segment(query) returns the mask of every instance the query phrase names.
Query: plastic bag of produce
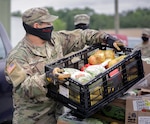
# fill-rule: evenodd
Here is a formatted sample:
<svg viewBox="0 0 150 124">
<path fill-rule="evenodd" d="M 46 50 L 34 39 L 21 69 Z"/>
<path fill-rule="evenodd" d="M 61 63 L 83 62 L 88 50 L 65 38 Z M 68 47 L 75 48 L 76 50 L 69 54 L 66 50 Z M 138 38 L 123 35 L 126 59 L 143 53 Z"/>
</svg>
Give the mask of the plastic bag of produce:
<svg viewBox="0 0 150 124">
<path fill-rule="evenodd" d="M 86 72 L 78 71 L 80 72 L 75 72 L 75 73 L 71 75 L 71 78 L 75 80 L 84 85 L 85 84 L 93 78 L 92 75 Z"/>
<path fill-rule="evenodd" d="M 64 68 L 65 73 L 64 71 L 64 73 L 68 74 L 72 74 L 71 75 L 75 73 L 76 72 L 80 72 L 80 70 L 73 68 Z"/>
<path fill-rule="evenodd" d="M 85 72 L 86 72 L 92 75 L 93 78 L 97 75 L 105 71 L 106 70 L 105 67 L 104 67 L 101 65 L 90 65 L 92 66 L 88 66 L 85 70 Z"/>
</svg>

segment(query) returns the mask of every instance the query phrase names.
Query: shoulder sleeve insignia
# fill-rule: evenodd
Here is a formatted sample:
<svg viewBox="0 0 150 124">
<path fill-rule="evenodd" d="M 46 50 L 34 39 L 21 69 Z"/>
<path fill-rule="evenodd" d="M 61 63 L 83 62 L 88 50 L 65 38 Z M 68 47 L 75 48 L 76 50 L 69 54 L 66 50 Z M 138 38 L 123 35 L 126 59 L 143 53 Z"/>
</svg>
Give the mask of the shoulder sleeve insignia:
<svg viewBox="0 0 150 124">
<path fill-rule="evenodd" d="M 12 62 L 7 66 L 7 71 L 9 74 L 16 68 L 16 64 Z"/>
</svg>

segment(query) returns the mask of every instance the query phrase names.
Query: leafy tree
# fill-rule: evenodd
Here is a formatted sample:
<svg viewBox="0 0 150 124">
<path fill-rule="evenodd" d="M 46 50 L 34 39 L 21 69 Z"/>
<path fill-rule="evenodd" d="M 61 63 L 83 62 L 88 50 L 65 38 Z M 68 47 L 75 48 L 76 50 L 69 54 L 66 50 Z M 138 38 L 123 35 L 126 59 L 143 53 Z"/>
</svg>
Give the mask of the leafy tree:
<svg viewBox="0 0 150 124">
<path fill-rule="evenodd" d="M 57 31 L 66 29 L 66 22 L 63 21 L 59 19 L 58 18 L 55 22 L 54 20 L 53 26 L 54 24 L 54 30 Z"/>
<path fill-rule="evenodd" d="M 97 29 L 97 30 L 102 29 L 113 28 L 114 24 L 114 17 L 113 16 L 101 14 L 102 15 L 97 14 L 93 14 L 91 17 L 91 18 L 90 22 L 91 20 L 90 27 L 90 28 Z"/>
<path fill-rule="evenodd" d="M 139 8 L 134 11 L 123 12 L 120 16 L 120 27 L 123 28 L 130 28 L 128 27 L 133 28 L 146 27 L 150 27 L 150 16 L 147 15 L 150 15 L 150 9 L 141 9 Z"/>
<path fill-rule="evenodd" d="M 97 29 L 110 29 L 114 28 L 114 15 L 99 14 L 97 13 L 92 9 L 87 7 L 83 9 L 76 8 L 71 10 L 72 9 L 61 9 L 57 11 L 56 11 L 51 7 L 47 7 L 50 13 L 59 16 L 59 18 L 58 20 L 54 22 L 55 30 L 62 30 L 66 29 L 69 30 L 73 30 L 74 28 L 74 16 L 77 14 L 86 14 L 90 15 L 90 28 Z M 149 27 L 150 29 L 150 9 L 146 8 L 143 9 L 139 8 L 133 11 L 124 11 L 118 15 L 120 15 L 120 28 L 138 28 Z M 17 11 L 12 13 L 12 16 L 21 16 L 21 12 Z"/>
</svg>

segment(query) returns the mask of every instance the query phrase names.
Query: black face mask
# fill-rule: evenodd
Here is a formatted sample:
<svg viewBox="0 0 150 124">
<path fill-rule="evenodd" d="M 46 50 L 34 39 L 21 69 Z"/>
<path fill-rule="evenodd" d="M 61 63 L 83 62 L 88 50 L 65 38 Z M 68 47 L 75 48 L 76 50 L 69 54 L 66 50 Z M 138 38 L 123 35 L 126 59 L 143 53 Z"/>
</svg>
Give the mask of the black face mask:
<svg viewBox="0 0 150 124">
<path fill-rule="evenodd" d="M 143 36 L 141 37 L 143 41 L 148 41 L 150 39 L 148 38 Z"/>
<path fill-rule="evenodd" d="M 84 30 L 89 28 L 89 25 L 83 24 L 77 24 L 79 25 L 75 25 L 75 29 L 83 29 Z"/>
<path fill-rule="evenodd" d="M 28 25 L 23 22 L 23 26 L 24 26 L 26 32 L 33 35 L 37 36 L 42 39 L 48 41 L 50 41 L 51 37 L 51 34 L 53 30 L 53 26 L 44 28 L 34 28 Z"/>
</svg>

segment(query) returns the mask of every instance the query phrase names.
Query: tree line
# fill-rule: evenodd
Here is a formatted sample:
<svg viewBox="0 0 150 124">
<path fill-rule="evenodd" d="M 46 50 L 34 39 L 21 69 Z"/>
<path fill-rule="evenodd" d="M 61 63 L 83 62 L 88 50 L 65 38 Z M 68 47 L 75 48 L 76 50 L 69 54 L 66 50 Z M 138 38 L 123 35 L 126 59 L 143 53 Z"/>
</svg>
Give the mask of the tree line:
<svg viewBox="0 0 150 124">
<path fill-rule="evenodd" d="M 55 22 L 54 20 L 54 26 L 55 30 L 73 30 L 74 28 L 74 16 L 77 14 L 88 14 L 90 17 L 90 28 L 98 30 L 101 29 L 114 29 L 114 15 L 110 14 L 101 14 L 97 13 L 92 9 L 87 7 L 83 9 L 76 8 L 74 9 L 61 9 L 56 11 L 51 7 L 46 7 L 52 15 L 53 14 L 59 16 L 59 20 L 58 18 Z M 150 28 L 150 9 L 146 8 L 140 9 L 142 8 L 137 8 L 136 10 L 130 11 L 124 11 L 120 13 L 119 12 L 120 28 L 143 28 L 147 27 Z M 12 16 L 21 16 L 22 13 L 19 11 L 12 13 Z"/>
</svg>

